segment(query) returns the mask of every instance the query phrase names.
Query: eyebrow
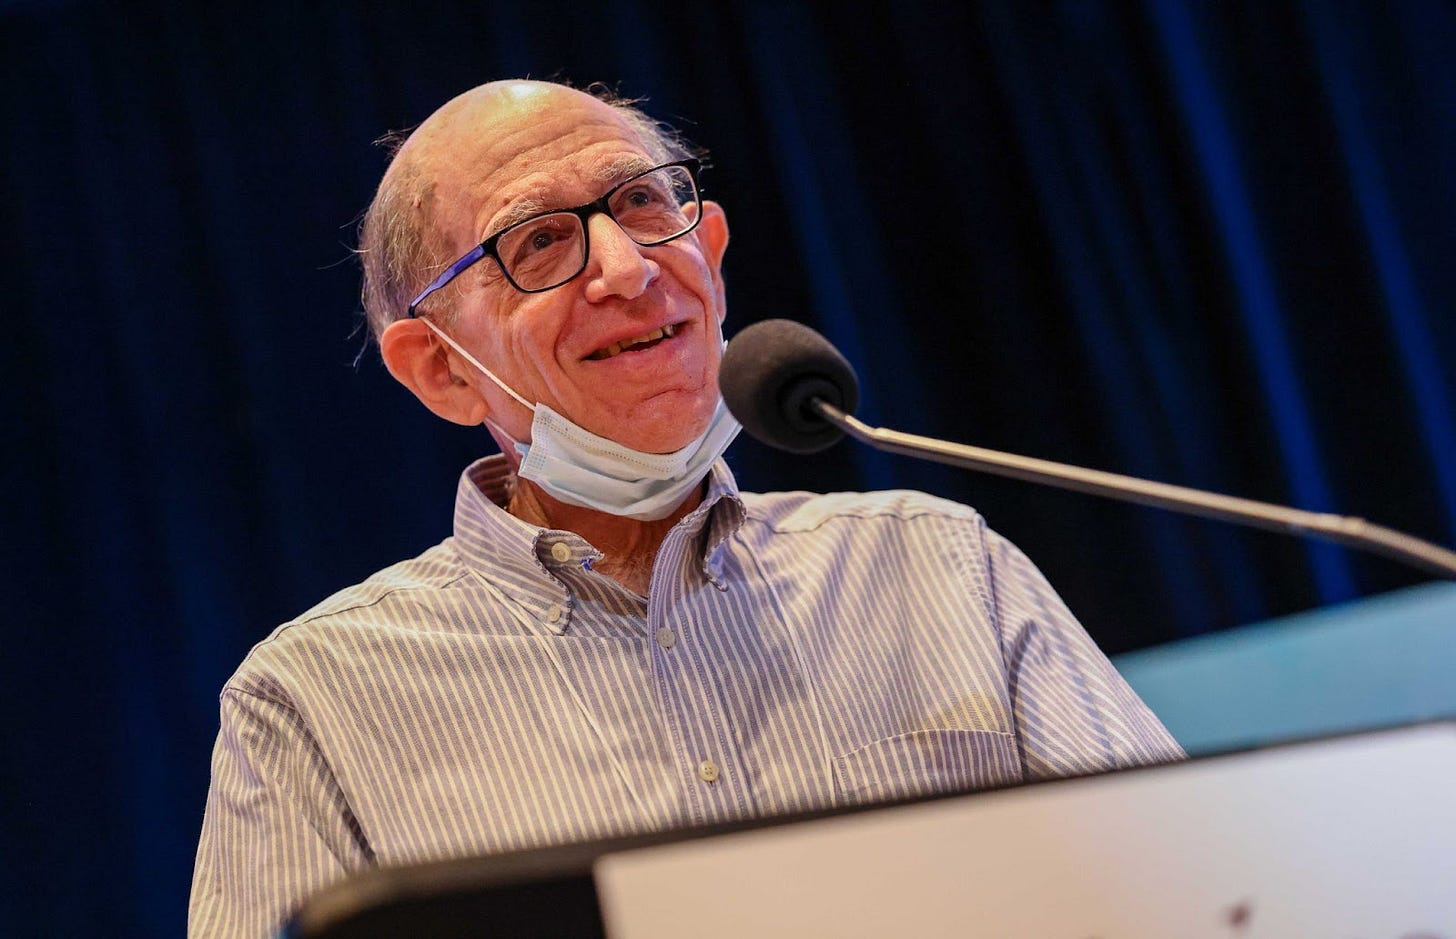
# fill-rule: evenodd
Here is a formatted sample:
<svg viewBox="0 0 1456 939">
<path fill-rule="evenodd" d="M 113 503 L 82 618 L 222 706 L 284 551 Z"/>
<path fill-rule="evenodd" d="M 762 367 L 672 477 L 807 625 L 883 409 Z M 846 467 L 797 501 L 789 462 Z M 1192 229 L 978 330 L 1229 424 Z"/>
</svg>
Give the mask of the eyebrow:
<svg viewBox="0 0 1456 939">
<path fill-rule="evenodd" d="M 645 156 L 628 156 L 599 166 L 591 175 L 594 182 L 614 185 L 654 168 L 657 164 Z M 556 209 L 549 209 L 540 200 L 526 199 L 511 206 L 495 223 L 488 234 L 480 240 L 485 241 L 511 226 L 535 216 Z"/>
<path fill-rule="evenodd" d="M 500 232 L 528 218 L 546 211 L 544 204 L 538 200 L 532 199 L 527 199 L 512 205 L 495 223 L 481 241 L 488 240 Z"/>
<path fill-rule="evenodd" d="M 645 156 L 636 155 L 623 157 L 598 167 L 593 175 L 596 182 L 601 183 L 614 183 L 625 180 L 654 168 L 657 164 Z"/>
</svg>

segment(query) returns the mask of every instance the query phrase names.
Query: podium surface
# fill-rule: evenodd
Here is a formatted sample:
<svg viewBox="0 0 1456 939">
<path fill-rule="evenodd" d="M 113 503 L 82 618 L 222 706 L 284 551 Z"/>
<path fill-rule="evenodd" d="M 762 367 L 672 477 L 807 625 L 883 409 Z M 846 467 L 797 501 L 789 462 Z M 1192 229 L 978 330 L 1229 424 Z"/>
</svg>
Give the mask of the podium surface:
<svg viewBox="0 0 1456 939">
<path fill-rule="evenodd" d="M 669 833 L 646 845 L 572 846 L 554 851 L 436 865 L 429 878 L 385 869 L 331 889 L 304 907 L 287 936 L 366 937 L 372 917 L 471 899 L 534 918 L 524 934 L 521 921 L 496 925 L 473 914 L 467 929 L 438 935 L 609 935 L 612 939 L 824 936 L 1065 937 L 1069 939 L 1332 936 L 1456 938 L 1456 723 L 1435 723 L 1109 774 L 850 812 L 697 838 L 690 832 Z"/>
</svg>

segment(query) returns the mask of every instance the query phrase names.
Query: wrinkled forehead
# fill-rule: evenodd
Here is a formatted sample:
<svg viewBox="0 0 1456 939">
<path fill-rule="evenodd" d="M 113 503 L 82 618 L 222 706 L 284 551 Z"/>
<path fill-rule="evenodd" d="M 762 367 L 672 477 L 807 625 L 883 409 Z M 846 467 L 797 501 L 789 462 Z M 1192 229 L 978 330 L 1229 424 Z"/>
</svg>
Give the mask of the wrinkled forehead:
<svg viewBox="0 0 1456 939">
<path fill-rule="evenodd" d="M 433 228 L 452 241 L 478 239 L 487 232 L 535 212 L 590 200 L 613 182 L 655 165 L 654 148 L 618 110 L 589 95 L 559 86 L 512 82 L 503 88 L 484 86 L 445 105 L 413 134 L 401 154 L 417 164 L 431 194 Z"/>
</svg>

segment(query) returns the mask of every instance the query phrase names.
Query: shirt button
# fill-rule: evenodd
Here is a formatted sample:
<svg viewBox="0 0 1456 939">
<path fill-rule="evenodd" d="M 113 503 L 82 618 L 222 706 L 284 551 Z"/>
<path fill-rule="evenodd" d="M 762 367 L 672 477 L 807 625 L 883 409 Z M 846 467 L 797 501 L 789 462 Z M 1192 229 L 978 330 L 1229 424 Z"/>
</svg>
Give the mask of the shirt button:
<svg viewBox="0 0 1456 939">
<path fill-rule="evenodd" d="M 561 618 L 564 609 L 559 605 L 554 605 L 547 609 L 545 616 L 548 623 L 557 623 Z"/>
<path fill-rule="evenodd" d="M 704 760 L 699 764 L 698 771 L 699 776 L 705 783 L 713 783 L 720 777 L 720 770 L 716 763 L 710 760 Z"/>
<path fill-rule="evenodd" d="M 656 631 L 655 636 L 656 641 L 663 649 L 670 649 L 676 644 L 676 638 L 675 634 L 671 629 L 664 627 Z"/>
<path fill-rule="evenodd" d="M 564 542 L 558 541 L 551 546 L 551 554 L 554 559 L 559 562 L 565 562 L 570 560 L 572 552 L 570 547 Z"/>
</svg>

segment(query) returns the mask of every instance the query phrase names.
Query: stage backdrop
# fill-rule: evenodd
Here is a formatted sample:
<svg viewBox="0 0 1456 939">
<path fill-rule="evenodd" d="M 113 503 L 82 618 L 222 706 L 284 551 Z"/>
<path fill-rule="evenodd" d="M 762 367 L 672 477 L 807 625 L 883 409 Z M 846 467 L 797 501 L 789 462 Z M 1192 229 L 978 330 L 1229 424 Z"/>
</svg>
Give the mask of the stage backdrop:
<svg viewBox="0 0 1456 939">
<path fill-rule="evenodd" d="M 443 425 L 389 379 L 358 329 L 354 225 L 386 163 L 373 138 L 420 121 L 442 101 L 486 79 L 526 75 L 612 83 L 712 153 L 703 188 L 729 212 L 729 332 L 766 317 L 794 317 L 824 330 L 859 368 L 866 420 L 916 432 L 1373 520 L 1449 544 L 1456 540 L 1456 16 L 1451 3 L 816 3 L 614 0 L 592 3 L 11 2 L 0 5 L 0 265 L 5 631 L 0 662 L 0 921 L 9 935 L 177 934 L 181 927 L 222 683 L 254 642 L 325 595 L 446 536 L 458 471 L 491 447 L 484 431 Z M 844 444 L 816 458 L 783 457 L 743 439 L 728 457 L 746 488 L 916 487 L 973 504 L 1035 559 L 1107 650 L 1121 651 L 1416 583 L 1423 575 L 1338 550 L 877 455 Z"/>
</svg>

